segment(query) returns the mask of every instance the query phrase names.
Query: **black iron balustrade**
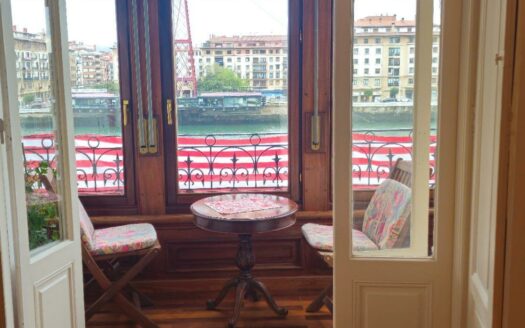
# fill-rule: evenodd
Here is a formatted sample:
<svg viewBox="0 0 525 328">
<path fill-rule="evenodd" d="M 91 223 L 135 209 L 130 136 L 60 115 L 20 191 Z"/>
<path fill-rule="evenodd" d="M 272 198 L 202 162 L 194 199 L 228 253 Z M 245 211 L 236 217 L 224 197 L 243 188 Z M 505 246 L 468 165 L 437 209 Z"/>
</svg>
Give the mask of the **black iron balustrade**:
<svg viewBox="0 0 525 328">
<path fill-rule="evenodd" d="M 77 167 L 77 180 L 80 192 L 92 193 L 103 192 L 108 193 L 108 192 L 120 194 L 124 192 L 124 173 L 123 150 L 122 146 L 111 147 L 101 146 L 102 140 L 97 136 L 89 136 L 87 140 L 87 146 L 79 146 L 75 148 Z M 27 146 L 23 144 L 24 162 L 26 173 L 40 162 L 46 161 L 52 167 L 56 167 L 56 150 L 55 140 L 49 136 L 41 138 L 38 146 Z"/>
<path fill-rule="evenodd" d="M 179 191 L 192 192 L 198 189 L 205 190 L 236 190 L 240 188 L 266 188 L 274 190 L 286 190 L 288 183 L 288 166 L 282 162 L 288 162 L 288 143 L 284 134 L 268 133 L 260 134 L 255 133 L 251 134 L 212 134 L 204 136 L 186 135 L 179 135 L 179 137 L 188 137 L 194 139 L 198 145 L 184 145 L 178 147 L 179 159 L 178 163 Z M 266 137 L 281 136 L 283 140 L 276 143 L 263 141 Z M 243 138 L 249 142 L 230 144 L 221 142 L 227 140 L 231 143 L 236 138 Z"/>
<path fill-rule="evenodd" d="M 352 170 L 355 185 L 362 187 L 367 186 L 376 186 L 384 179 L 388 177 L 390 170 L 398 158 L 408 160 L 412 160 L 413 146 L 412 129 L 402 128 L 396 129 L 353 130 L 354 138 L 352 146 L 353 157 Z M 436 148 L 437 144 L 436 135 L 436 129 L 431 129 L 431 136 L 429 142 L 430 154 L 429 163 L 431 170 L 431 175 L 428 182 L 432 185 L 435 180 L 435 166 L 436 152 L 431 150 Z M 397 137 L 404 137 L 402 141 L 396 141 Z M 360 138 L 355 138 L 356 134 L 364 136 Z M 356 179 L 360 183 L 355 183 Z"/>
</svg>

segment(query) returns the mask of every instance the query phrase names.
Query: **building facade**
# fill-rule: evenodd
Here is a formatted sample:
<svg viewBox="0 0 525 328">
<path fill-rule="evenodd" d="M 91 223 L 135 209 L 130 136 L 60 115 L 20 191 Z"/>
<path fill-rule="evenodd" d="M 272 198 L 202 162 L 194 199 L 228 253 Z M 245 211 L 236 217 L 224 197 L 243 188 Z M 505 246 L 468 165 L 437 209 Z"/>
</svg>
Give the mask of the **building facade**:
<svg viewBox="0 0 525 328">
<path fill-rule="evenodd" d="M 51 87 L 50 81 L 51 81 L 49 65 L 49 54 L 50 50 L 44 33 L 29 33 L 25 27 L 22 31 L 18 31 L 16 26 L 13 26 L 16 60 L 16 72 L 18 84 L 18 92 L 20 104 L 25 105 L 35 102 L 43 103 L 50 101 Z"/>
<path fill-rule="evenodd" d="M 285 36 L 218 36 L 212 35 L 208 40 L 194 50 L 196 74 L 198 79 L 205 77 L 207 73 L 213 70 L 214 65 L 218 65 L 236 72 L 239 77 L 248 81 L 250 90 L 270 90 L 286 92 L 288 85 L 288 38 Z"/>
<path fill-rule="evenodd" d="M 396 15 L 387 16 L 371 16 L 356 20 L 354 27 L 355 31 L 353 53 L 353 102 L 368 102 L 386 100 L 403 100 L 408 101 L 413 100 L 415 80 L 415 54 L 416 24 L 414 20 L 398 19 Z M 439 27 L 435 25 L 433 35 L 432 66 L 432 81 L 433 97 L 437 96 L 437 83 L 439 59 L 439 39 L 440 31 Z"/>
<path fill-rule="evenodd" d="M 71 82 L 72 87 L 89 87 L 100 86 L 118 81 L 118 69 L 114 70 L 115 64 L 118 60 L 117 53 L 113 48 L 107 51 L 98 51 L 96 45 L 87 45 L 81 42 L 71 41 L 69 43 Z"/>
</svg>

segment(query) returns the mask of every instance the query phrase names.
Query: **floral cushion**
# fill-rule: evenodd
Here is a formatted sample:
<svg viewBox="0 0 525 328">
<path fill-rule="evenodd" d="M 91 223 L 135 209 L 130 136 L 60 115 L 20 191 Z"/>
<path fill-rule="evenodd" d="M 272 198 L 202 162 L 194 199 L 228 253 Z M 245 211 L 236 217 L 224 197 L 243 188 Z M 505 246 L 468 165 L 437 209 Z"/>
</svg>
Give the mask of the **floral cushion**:
<svg viewBox="0 0 525 328">
<path fill-rule="evenodd" d="M 94 245 L 94 234 L 95 230 L 93 225 L 80 200 L 78 202 L 80 222 L 81 233 L 81 237 L 82 241 L 86 244 L 88 249 L 93 249 Z"/>
<path fill-rule="evenodd" d="M 301 228 L 303 233 L 309 245 L 318 250 L 330 251 L 331 253 L 333 250 L 333 227 L 331 226 L 315 224 L 311 223 L 306 223 Z"/>
<path fill-rule="evenodd" d="M 142 224 L 132 224 L 102 229 L 95 230 L 94 237 L 94 245 L 90 250 L 93 255 L 104 255 L 127 252 L 143 249 L 153 246 L 157 240 L 157 235 L 155 229 L 151 224 L 144 223 Z"/>
<path fill-rule="evenodd" d="M 302 232 L 310 246 L 317 249 L 316 250 L 333 252 L 333 227 L 331 226 L 309 223 L 302 226 Z M 352 229 L 353 249 L 357 251 L 377 250 L 378 246 L 373 243 L 365 234 L 358 230 Z"/>
<path fill-rule="evenodd" d="M 363 221 L 363 231 L 366 236 L 382 249 L 395 247 L 405 224 L 409 219 L 411 208 L 411 189 L 403 184 L 391 179 L 387 179 L 376 190 L 365 213 Z"/>
<path fill-rule="evenodd" d="M 353 250 L 356 251 L 364 251 L 377 250 L 379 249 L 377 245 L 371 240 L 361 231 L 354 229 L 352 229 L 353 246 Z"/>
</svg>

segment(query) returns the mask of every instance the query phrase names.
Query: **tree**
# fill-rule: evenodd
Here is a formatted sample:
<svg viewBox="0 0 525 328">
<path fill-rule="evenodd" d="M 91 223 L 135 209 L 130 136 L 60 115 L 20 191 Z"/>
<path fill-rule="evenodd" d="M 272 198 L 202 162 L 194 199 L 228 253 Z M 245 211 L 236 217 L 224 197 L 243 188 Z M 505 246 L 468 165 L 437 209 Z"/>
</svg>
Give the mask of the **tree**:
<svg viewBox="0 0 525 328">
<path fill-rule="evenodd" d="M 235 72 L 230 69 L 225 68 L 218 65 L 214 65 L 213 69 L 210 69 L 207 73 L 205 77 L 199 79 L 198 86 L 199 93 L 204 92 L 239 91 L 246 90 L 249 86 L 248 81 L 239 77 Z"/>
<path fill-rule="evenodd" d="M 392 87 L 390 90 L 390 98 L 396 98 L 396 97 L 399 92 L 399 88 L 396 87 Z"/>
<path fill-rule="evenodd" d="M 105 89 L 110 93 L 118 93 L 119 89 L 119 83 L 115 81 L 108 81 L 107 83 L 103 83 L 95 84 L 89 87 L 96 89 Z"/>
<path fill-rule="evenodd" d="M 370 101 L 370 99 L 373 95 L 373 91 L 372 89 L 368 89 L 364 91 L 364 96 L 368 99 L 366 100 Z"/>
<path fill-rule="evenodd" d="M 26 105 L 27 105 L 35 101 L 35 95 L 33 94 L 27 94 L 22 97 L 22 103 Z"/>
</svg>

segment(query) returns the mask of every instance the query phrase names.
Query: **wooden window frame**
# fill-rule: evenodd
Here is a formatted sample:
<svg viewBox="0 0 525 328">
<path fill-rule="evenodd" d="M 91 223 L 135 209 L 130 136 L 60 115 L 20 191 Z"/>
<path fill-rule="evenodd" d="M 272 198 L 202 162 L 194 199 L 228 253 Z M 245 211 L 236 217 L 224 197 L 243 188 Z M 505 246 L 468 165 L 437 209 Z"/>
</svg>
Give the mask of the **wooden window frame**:
<svg viewBox="0 0 525 328">
<path fill-rule="evenodd" d="M 288 173 L 288 191 L 272 191 L 268 189 L 248 188 L 238 189 L 241 191 L 276 194 L 288 197 L 301 203 L 300 168 L 301 164 L 300 139 L 302 129 L 301 118 L 302 70 L 302 45 L 301 41 L 302 23 L 302 0 L 289 0 L 288 55 L 288 70 L 289 74 L 288 83 L 289 96 L 288 127 L 288 156 L 289 160 Z M 163 111 L 163 124 L 164 134 L 163 138 L 165 150 L 165 168 L 166 212 L 171 213 L 188 212 L 189 205 L 199 199 L 212 195 L 229 192 L 230 191 L 219 192 L 215 191 L 209 192 L 198 192 L 191 194 L 178 193 L 177 139 L 176 118 L 173 125 L 167 125 L 166 111 Z M 165 107 L 168 99 L 175 99 L 173 80 L 173 64 L 172 57 L 173 51 L 171 15 L 171 0 L 159 0 L 159 25 L 160 53 L 162 72 L 161 82 L 162 94 L 162 103 Z"/>
</svg>

